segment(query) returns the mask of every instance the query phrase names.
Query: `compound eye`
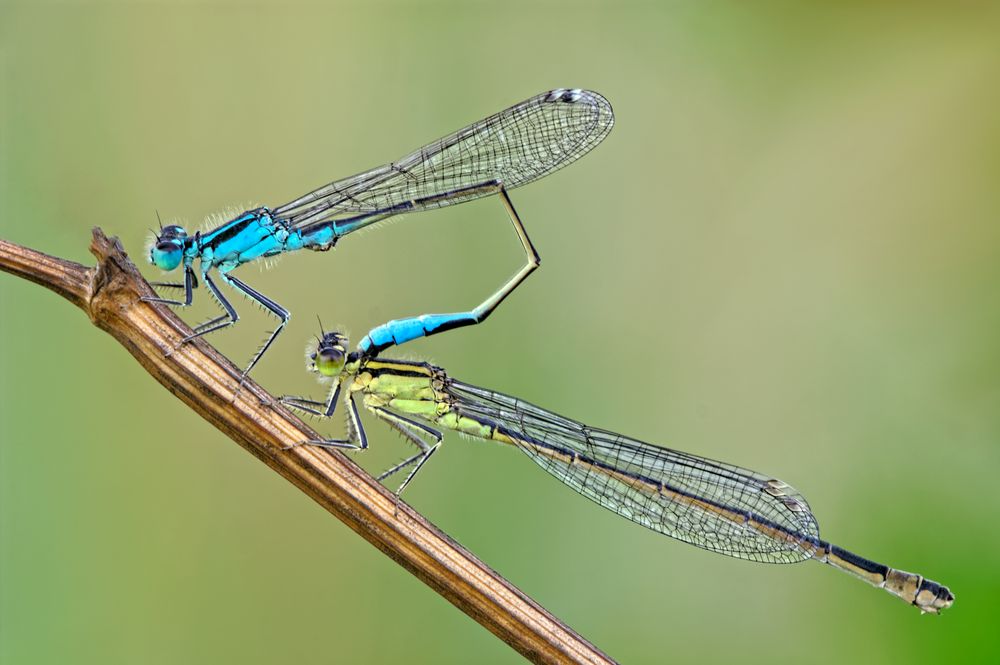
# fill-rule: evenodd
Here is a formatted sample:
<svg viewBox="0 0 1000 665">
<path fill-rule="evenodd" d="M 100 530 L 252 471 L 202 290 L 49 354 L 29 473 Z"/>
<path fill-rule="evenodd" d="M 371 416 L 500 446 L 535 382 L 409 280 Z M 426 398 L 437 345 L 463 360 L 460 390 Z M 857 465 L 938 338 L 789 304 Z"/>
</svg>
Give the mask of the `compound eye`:
<svg viewBox="0 0 1000 665">
<path fill-rule="evenodd" d="M 176 240 L 161 240 L 154 245 L 150 252 L 150 262 L 165 271 L 170 271 L 178 267 L 183 257 L 183 248 L 181 243 Z"/>
<path fill-rule="evenodd" d="M 345 357 L 343 350 L 332 347 L 328 347 L 319 350 L 315 355 L 314 360 L 317 371 L 321 374 L 332 377 L 337 376 L 344 367 Z"/>
</svg>

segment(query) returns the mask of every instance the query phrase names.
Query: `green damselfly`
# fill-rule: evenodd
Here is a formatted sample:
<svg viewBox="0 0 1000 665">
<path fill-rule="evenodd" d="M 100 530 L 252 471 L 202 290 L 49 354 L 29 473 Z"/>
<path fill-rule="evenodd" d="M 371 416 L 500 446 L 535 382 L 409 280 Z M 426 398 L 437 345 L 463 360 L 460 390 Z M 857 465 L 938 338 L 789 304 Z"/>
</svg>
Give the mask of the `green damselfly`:
<svg viewBox="0 0 1000 665">
<path fill-rule="evenodd" d="M 581 494 L 620 515 L 657 532 L 727 556 L 765 563 L 791 563 L 814 559 L 851 574 L 894 595 L 928 613 L 937 613 L 953 604 L 954 597 L 948 588 L 918 575 L 876 563 L 820 539 L 817 521 L 803 495 L 782 480 L 741 467 L 654 445 L 566 418 L 520 399 L 458 381 L 429 363 L 379 358 L 370 333 L 354 352 L 348 352 L 348 339 L 337 332 L 325 332 L 306 356 L 309 368 L 334 385 L 326 402 L 288 396 L 281 401 L 296 409 L 324 417 L 333 416 L 344 385 L 347 389 L 343 400 L 348 414 L 348 438 L 302 442 L 310 445 L 361 450 L 369 447 L 356 402 L 359 396 L 365 408 L 413 443 L 419 451 L 378 476 L 379 481 L 408 468 L 409 472 L 396 491 L 397 497 L 443 442 L 442 429 L 519 448 L 537 464 Z M 401 328 L 408 321 L 428 335 L 419 318 L 390 322 Z"/>
</svg>

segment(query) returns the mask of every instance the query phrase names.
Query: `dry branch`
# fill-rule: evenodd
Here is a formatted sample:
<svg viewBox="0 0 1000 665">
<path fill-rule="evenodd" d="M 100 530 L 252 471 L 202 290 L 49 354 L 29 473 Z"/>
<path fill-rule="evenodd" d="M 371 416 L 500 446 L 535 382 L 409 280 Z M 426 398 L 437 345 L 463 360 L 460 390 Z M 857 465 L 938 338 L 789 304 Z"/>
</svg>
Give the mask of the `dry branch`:
<svg viewBox="0 0 1000 665">
<path fill-rule="evenodd" d="M 52 289 L 83 310 L 95 325 L 115 337 L 156 380 L 208 421 L 461 610 L 532 661 L 548 663 L 609 663 L 610 659 L 402 502 L 396 515 L 393 495 L 342 454 L 305 446 L 283 451 L 284 446 L 319 437 L 312 429 L 286 410 L 262 405 L 275 400 L 250 379 L 238 393 L 240 370 L 201 338 L 168 355 L 191 329 L 168 308 L 142 302 L 139 298 L 153 292 L 115 238 L 108 239 L 100 229 L 95 229 L 91 249 L 99 262 L 92 269 L 0 240 L 0 269 Z"/>
</svg>

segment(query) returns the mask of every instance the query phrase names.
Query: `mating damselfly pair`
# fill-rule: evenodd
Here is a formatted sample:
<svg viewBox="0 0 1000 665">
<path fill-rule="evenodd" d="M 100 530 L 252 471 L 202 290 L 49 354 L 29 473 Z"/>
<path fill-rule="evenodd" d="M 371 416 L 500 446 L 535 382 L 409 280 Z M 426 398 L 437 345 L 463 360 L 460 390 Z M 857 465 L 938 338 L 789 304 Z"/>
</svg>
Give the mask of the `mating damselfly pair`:
<svg viewBox="0 0 1000 665">
<path fill-rule="evenodd" d="M 150 251 L 150 262 L 168 271 L 183 266 L 184 282 L 164 285 L 184 289 L 184 300 L 150 299 L 176 305 L 190 305 L 197 282 L 193 263 L 198 260 L 201 279 L 223 308 L 224 314 L 195 328 L 185 342 L 235 323 L 239 316 L 211 278 L 212 269 L 234 289 L 260 304 L 281 321 L 243 372 L 244 377 L 263 356 L 289 319 L 288 311 L 230 273 L 243 264 L 299 249 L 328 250 L 343 236 L 394 215 L 431 209 L 497 194 L 505 206 L 528 258 L 524 267 L 480 305 L 469 311 L 397 319 L 371 329 L 352 352 L 341 332 L 323 332 L 308 357 L 309 368 L 334 384 L 327 400 L 282 397 L 283 404 L 316 415 L 332 417 L 342 395 L 347 414 L 348 438 L 301 442 L 310 445 L 353 450 L 366 450 L 368 441 L 356 401 L 415 445 L 418 452 L 379 475 L 379 480 L 407 471 L 396 492 L 398 496 L 443 442 L 442 428 L 520 448 L 534 461 L 575 490 L 616 513 L 653 530 L 717 553 L 758 562 L 787 563 L 815 559 L 857 576 L 930 613 L 951 606 L 954 598 L 948 588 L 917 575 L 874 563 L 820 539 L 818 524 L 802 494 L 778 479 L 737 466 L 657 446 L 571 420 L 518 399 L 455 380 L 442 369 L 425 363 L 381 358 L 381 352 L 411 340 L 483 321 L 538 266 L 539 260 L 507 191 L 545 176 L 586 154 L 608 135 L 614 121 L 610 104 L 599 94 L 581 89 L 557 89 L 541 94 L 429 144 L 395 162 L 328 184 L 280 207 L 252 209 L 211 231 L 190 235 L 174 224 L 161 229 Z"/>
</svg>

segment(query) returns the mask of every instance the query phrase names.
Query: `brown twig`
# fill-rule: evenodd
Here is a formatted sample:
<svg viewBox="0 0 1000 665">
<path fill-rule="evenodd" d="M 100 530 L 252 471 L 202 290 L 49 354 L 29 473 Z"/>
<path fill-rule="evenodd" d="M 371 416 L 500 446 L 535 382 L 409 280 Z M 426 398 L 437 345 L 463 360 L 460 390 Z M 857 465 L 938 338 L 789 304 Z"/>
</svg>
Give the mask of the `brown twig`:
<svg viewBox="0 0 1000 665">
<path fill-rule="evenodd" d="M 461 610 L 533 662 L 609 663 L 610 659 L 402 502 L 396 515 L 394 496 L 345 456 L 310 447 L 282 448 L 319 435 L 284 409 L 264 406 L 275 399 L 250 380 L 237 392 L 240 370 L 202 339 L 185 345 L 166 356 L 191 329 L 169 309 L 142 302 L 140 298 L 153 292 L 117 241 L 95 228 L 91 248 L 99 263 L 93 269 L 0 240 L 0 269 L 48 287 L 85 311 L 95 325 L 116 338 L 157 381 L 211 423 Z"/>
</svg>

